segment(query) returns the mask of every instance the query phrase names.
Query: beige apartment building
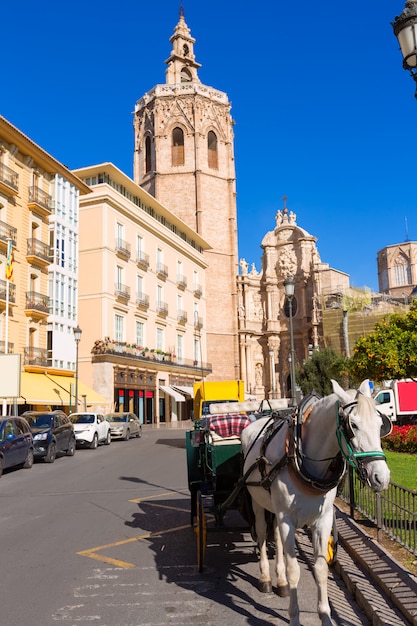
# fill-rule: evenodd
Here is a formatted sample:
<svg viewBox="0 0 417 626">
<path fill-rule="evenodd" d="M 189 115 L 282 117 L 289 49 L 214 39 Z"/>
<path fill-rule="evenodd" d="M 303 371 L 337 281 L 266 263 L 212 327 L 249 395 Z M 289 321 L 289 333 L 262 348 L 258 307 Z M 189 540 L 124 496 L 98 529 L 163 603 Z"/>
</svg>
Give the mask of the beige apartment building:
<svg viewBox="0 0 417 626">
<path fill-rule="evenodd" d="M 1 362 L 4 377 L 9 363 L 19 362 L 20 378 L 19 395 L 11 397 L 4 390 L 3 413 L 10 411 L 13 404 L 18 404 L 20 413 L 26 409 L 45 409 L 62 408 L 67 412 L 75 409 L 75 395 L 76 346 L 73 331 L 77 324 L 78 306 L 77 284 L 78 232 L 78 197 L 89 193 L 89 188 L 75 175 L 0 115 L 0 353 L 7 356 Z M 12 245 L 13 280 L 5 280 L 6 255 L 8 240 Z M 80 381 L 79 391 L 91 404 L 104 400 Z M 18 355 L 19 359 L 8 359 L 9 355 Z"/>
<path fill-rule="evenodd" d="M 91 193 L 80 198 L 79 283 L 79 324 L 83 331 L 79 349 L 80 377 L 108 400 L 112 411 L 134 411 L 144 424 L 185 419 L 190 416 L 193 383 L 211 374 L 211 365 L 206 362 L 206 254 L 210 245 L 185 223 L 110 162 L 79 169 L 74 172 L 90 189 Z"/>
</svg>

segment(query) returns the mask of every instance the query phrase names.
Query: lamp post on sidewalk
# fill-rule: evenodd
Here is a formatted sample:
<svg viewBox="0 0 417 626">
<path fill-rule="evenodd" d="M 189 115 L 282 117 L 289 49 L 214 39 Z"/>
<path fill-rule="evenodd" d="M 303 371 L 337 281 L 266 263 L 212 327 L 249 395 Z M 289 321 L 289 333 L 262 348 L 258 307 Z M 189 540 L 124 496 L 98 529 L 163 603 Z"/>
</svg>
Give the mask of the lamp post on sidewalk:
<svg viewBox="0 0 417 626">
<path fill-rule="evenodd" d="M 295 368 L 294 345 L 293 322 L 293 302 L 295 287 L 295 279 L 292 277 L 288 277 L 283 281 L 285 292 L 285 294 L 288 301 L 289 311 L 290 335 L 290 374 L 291 386 L 292 406 L 296 406 L 296 389 Z"/>
<path fill-rule="evenodd" d="M 403 57 L 403 68 L 409 71 L 416 83 L 416 89 L 415 96 L 417 99 L 417 0 L 407 0 L 402 13 L 398 16 L 396 16 L 394 22 L 391 23 L 394 29 L 394 33 L 398 40 Z"/>
<path fill-rule="evenodd" d="M 76 359 L 75 382 L 75 412 L 79 411 L 78 410 L 78 381 L 79 377 L 78 372 L 79 360 L 78 356 L 79 348 L 79 344 L 81 339 L 82 331 L 78 324 L 74 329 L 74 337 L 76 344 Z"/>
</svg>

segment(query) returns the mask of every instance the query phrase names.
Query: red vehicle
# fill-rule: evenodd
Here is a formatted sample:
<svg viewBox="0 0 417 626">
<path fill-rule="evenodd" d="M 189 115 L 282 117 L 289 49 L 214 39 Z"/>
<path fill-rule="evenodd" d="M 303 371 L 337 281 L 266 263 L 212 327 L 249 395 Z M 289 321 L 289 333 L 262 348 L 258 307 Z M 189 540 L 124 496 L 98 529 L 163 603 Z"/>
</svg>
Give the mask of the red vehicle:
<svg viewBox="0 0 417 626">
<path fill-rule="evenodd" d="M 409 379 L 397 380 L 392 381 L 385 387 L 376 393 L 374 397 L 378 410 L 388 416 L 391 420 L 399 425 L 417 423 L 417 380 Z"/>
</svg>

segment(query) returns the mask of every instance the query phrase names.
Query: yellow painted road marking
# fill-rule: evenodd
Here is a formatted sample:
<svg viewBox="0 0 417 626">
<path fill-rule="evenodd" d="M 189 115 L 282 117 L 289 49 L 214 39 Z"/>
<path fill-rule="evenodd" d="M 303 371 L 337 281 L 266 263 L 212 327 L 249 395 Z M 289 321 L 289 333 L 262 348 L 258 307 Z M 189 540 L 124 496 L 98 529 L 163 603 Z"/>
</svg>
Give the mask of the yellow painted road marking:
<svg viewBox="0 0 417 626">
<path fill-rule="evenodd" d="M 133 563 L 127 562 L 97 554 L 99 552 L 108 549 L 147 539 L 182 530 L 190 527 L 190 524 L 172 528 L 162 531 L 158 531 L 126 539 L 116 542 L 78 552 L 76 554 L 114 565 L 121 568 L 128 569 L 136 567 Z M 153 498 L 169 495 L 172 495 L 172 491 L 167 493 L 150 496 L 134 500 L 130 500 L 129 502 L 139 503 L 143 501 L 147 501 Z M 162 505 L 154 503 L 148 503 L 152 506 L 160 508 L 164 508 L 182 512 L 188 512 L 188 510 L 180 508 Z"/>
</svg>

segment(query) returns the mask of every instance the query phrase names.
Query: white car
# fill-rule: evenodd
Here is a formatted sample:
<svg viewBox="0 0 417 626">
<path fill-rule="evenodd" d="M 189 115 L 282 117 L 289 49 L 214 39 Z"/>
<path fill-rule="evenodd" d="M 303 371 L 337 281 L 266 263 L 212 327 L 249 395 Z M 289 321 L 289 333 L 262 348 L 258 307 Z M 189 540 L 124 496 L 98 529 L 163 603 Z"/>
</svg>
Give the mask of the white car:
<svg viewBox="0 0 417 626">
<path fill-rule="evenodd" d="M 111 444 L 111 437 L 110 426 L 102 414 L 87 412 L 81 412 L 79 413 L 72 413 L 69 417 L 74 426 L 74 429 L 76 441 L 79 446 L 88 446 L 92 449 L 96 449 L 101 442 L 107 445 Z"/>
</svg>

